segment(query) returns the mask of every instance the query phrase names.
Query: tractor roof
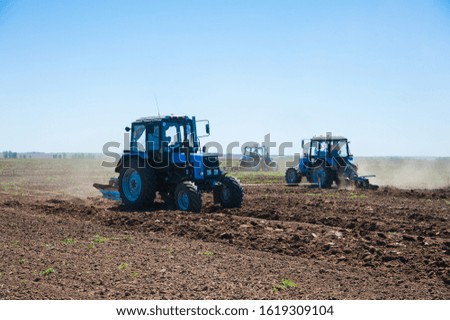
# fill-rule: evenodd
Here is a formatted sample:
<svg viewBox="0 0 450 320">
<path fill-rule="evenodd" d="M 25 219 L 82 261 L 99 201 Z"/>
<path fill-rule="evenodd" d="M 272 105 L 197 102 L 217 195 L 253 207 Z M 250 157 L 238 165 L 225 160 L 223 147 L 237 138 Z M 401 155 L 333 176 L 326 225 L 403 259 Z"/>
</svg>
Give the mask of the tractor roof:
<svg viewBox="0 0 450 320">
<path fill-rule="evenodd" d="M 335 141 L 342 140 L 346 140 L 348 139 L 342 136 L 323 136 L 315 136 L 310 140 L 313 141 Z"/>
<path fill-rule="evenodd" d="M 175 120 L 187 120 L 191 119 L 187 116 L 180 116 L 170 115 L 168 116 L 152 116 L 140 118 L 135 121 L 136 122 L 160 122 L 166 120 L 166 121 Z"/>
<path fill-rule="evenodd" d="M 260 146 L 257 142 L 256 144 L 250 145 L 246 145 L 245 148 L 264 148 L 264 146 Z"/>
</svg>

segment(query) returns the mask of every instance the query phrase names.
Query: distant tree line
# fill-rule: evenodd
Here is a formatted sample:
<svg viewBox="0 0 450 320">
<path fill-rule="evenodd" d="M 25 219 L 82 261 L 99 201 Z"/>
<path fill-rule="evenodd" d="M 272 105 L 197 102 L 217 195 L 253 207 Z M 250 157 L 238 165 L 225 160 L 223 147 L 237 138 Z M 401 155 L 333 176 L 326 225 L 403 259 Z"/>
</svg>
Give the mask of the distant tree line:
<svg viewBox="0 0 450 320">
<path fill-rule="evenodd" d="M 16 152 L 8 151 L 4 151 L 2 152 L 3 154 L 3 158 L 14 159 L 18 158 L 18 153 Z"/>
<path fill-rule="evenodd" d="M 92 159 L 96 158 L 96 155 L 91 153 L 74 153 L 73 155 L 72 153 L 72 158 L 79 159 Z"/>
<path fill-rule="evenodd" d="M 10 151 L 2 151 L 0 154 L 0 159 L 2 155 L 6 159 L 17 159 L 38 158 L 42 158 L 49 159 L 47 158 L 60 159 L 67 159 L 71 158 L 76 159 L 93 159 L 100 158 L 102 154 L 88 153 L 54 153 L 32 152 L 21 153 Z"/>
<path fill-rule="evenodd" d="M 67 157 L 66 153 L 61 153 L 63 154 L 53 154 L 53 159 L 66 159 Z"/>
<path fill-rule="evenodd" d="M 55 153 L 57 154 L 53 154 L 53 159 L 64 159 L 68 158 L 77 159 L 92 159 L 96 158 L 96 154 L 88 153 L 75 153 L 71 154 L 61 153 Z"/>
</svg>

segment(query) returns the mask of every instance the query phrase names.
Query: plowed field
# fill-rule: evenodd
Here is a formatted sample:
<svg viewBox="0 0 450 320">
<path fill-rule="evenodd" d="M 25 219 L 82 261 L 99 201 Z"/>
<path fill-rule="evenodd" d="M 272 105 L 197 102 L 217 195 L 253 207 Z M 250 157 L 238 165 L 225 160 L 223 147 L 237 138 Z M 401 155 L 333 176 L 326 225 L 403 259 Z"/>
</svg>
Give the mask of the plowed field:
<svg viewBox="0 0 450 320">
<path fill-rule="evenodd" d="M 75 197 L 56 192 L 29 193 L 0 192 L 0 299 L 450 299 L 450 223 L 450 189 L 424 190 L 405 190 L 383 187 L 376 191 L 354 190 L 323 190 L 275 185 L 245 185 L 245 199 L 242 209 L 226 209 L 213 205 L 210 194 L 203 197 L 204 208 L 201 214 L 178 212 L 159 203 L 149 211 L 129 212 L 99 196 Z M 284 288 L 280 285 L 285 278 L 297 285 Z"/>
</svg>

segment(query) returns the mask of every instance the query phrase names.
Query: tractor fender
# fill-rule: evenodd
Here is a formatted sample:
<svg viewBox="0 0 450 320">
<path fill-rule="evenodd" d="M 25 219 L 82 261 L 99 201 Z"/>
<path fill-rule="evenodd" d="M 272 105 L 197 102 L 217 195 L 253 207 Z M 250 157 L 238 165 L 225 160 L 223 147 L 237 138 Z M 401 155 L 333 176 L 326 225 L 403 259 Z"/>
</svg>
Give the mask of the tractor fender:
<svg viewBox="0 0 450 320">
<path fill-rule="evenodd" d="M 137 153 L 124 153 L 117 164 L 115 170 L 116 174 L 120 172 L 122 168 L 130 166 L 133 160 L 133 159 L 137 159 L 138 161 L 139 166 L 143 166 L 144 168 L 146 161 L 147 157 L 144 152 L 141 152 Z"/>
</svg>

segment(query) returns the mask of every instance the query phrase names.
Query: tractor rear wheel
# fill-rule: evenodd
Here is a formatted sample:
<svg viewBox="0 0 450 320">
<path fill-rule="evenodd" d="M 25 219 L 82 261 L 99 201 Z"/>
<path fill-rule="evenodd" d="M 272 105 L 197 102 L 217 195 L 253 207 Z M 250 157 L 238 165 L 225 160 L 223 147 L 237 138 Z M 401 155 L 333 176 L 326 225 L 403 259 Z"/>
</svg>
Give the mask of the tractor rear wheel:
<svg viewBox="0 0 450 320">
<path fill-rule="evenodd" d="M 138 209 L 151 206 L 153 204 L 156 192 L 156 179 L 154 169 L 149 167 L 139 168 L 137 161 L 131 161 L 131 164 L 129 168 L 122 168 L 119 177 L 119 191 L 123 204 L 127 207 Z"/>
<path fill-rule="evenodd" d="M 286 183 L 291 184 L 295 184 L 300 182 L 301 180 L 301 173 L 299 173 L 297 169 L 293 168 L 288 168 L 285 174 L 285 177 Z"/>
<path fill-rule="evenodd" d="M 312 176 L 313 183 L 316 183 L 319 187 L 320 188 L 330 188 L 333 182 L 333 174 L 327 169 L 322 166 L 320 167 L 314 168 L 311 176 Z"/>
<path fill-rule="evenodd" d="M 195 184 L 189 181 L 181 181 L 177 186 L 175 190 L 175 201 L 177 209 L 181 211 L 188 211 L 197 212 L 197 213 L 201 211 L 202 203 L 202 197 Z"/>
<path fill-rule="evenodd" d="M 222 190 L 220 194 L 220 202 L 223 208 L 236 208 L 241 206 L 243 200 L 244 192 L 242 187 L 240 183 L 236 178 L 227 176 L 223 178 L 222 183 Z"/>
</svg>

